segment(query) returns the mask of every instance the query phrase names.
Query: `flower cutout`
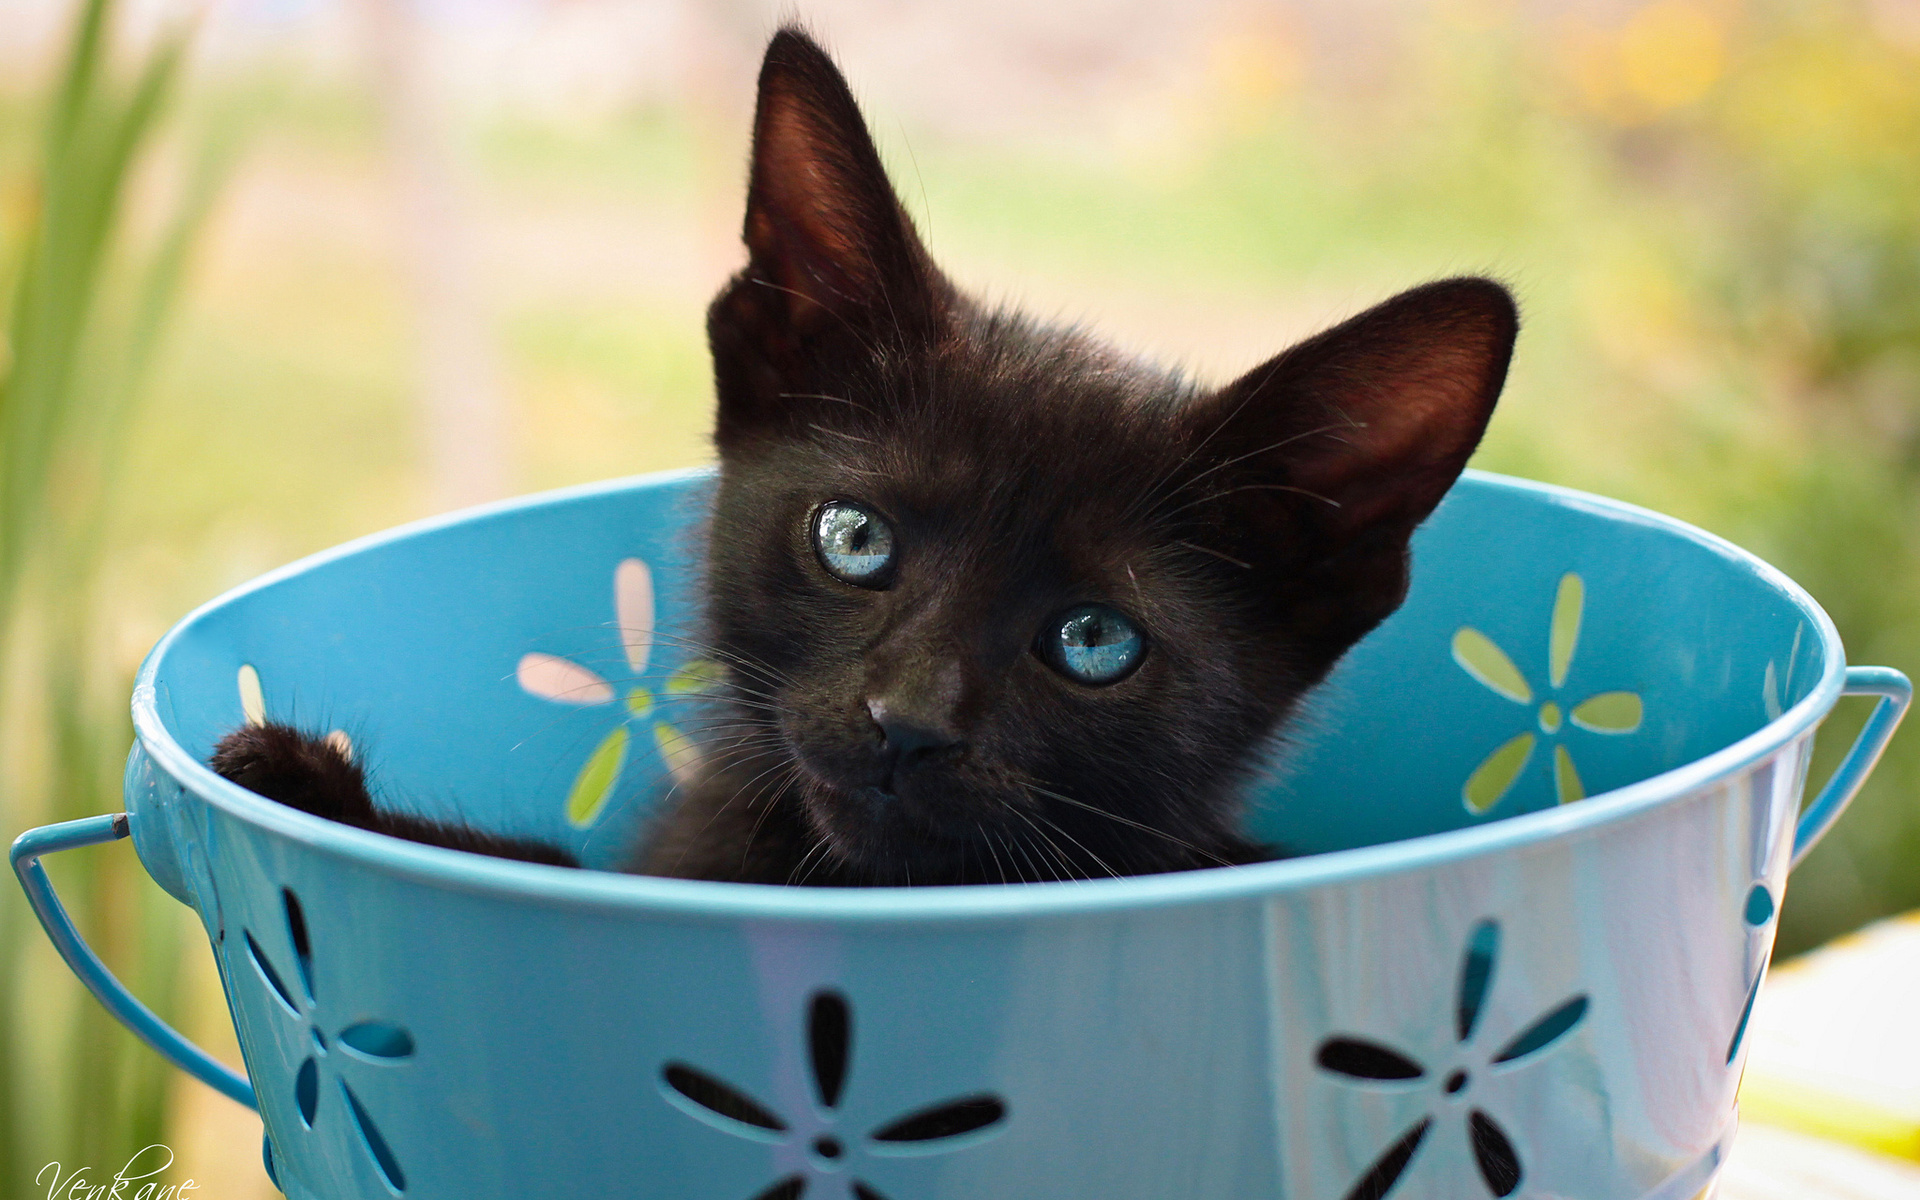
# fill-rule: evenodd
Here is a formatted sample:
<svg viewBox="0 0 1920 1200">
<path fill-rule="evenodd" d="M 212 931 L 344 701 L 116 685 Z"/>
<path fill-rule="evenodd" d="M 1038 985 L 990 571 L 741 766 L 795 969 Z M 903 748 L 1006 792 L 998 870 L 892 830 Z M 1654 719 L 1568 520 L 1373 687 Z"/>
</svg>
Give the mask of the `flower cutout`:
<svg viewBox="0 0 1920 1200">
<path fill-rule="evenodd" d="M 887 1200 L 870 1183 L 843 1175 L 865 1157 L 937 1154 L 958 1149 L 999 1128 L 1007 1113 L 1005 1102 L 990 1094 L 971 1095 L 913 1110 L 863 1135 L 851 1136 L 841 1130 L 839 1106 L 851 1068 L 852 1014 L 845 998 L 828 990 L 814 993 L 808 1004 L 808 1059 L 817 1105 L 794 1117 L 782 1117 L 739 1089 L 683 1062 L 668 1062 L 662 1069 L 665 1097 L 687 1113 L 720 1130 L 756 1142 L 793 1146 L 802 1168 L 783 1176 L 751 1200 L 798 1200 L 810 1194 L 817 1200 Z"/>
<path fill-rule="evenodd" d="M 291 975 L 277 968 L 250 929 L 244 932 L 245 947 L 255 969 L 284 1012 L 296 1023 L 295 1041 L 306 1048 L 305 1056 L 294 1077 L 293 1091 L 296 1110 L 303 1129 L 314 1130 L 330 1108 L 342 1109 L 377 1171 L 394 1193 L 405 1192 L 406 1180 L 400 1164 L 374 1120 L 339 1069 L 342 1057 L 389 1067 L 413 1056 L 414 1042 L 406 1028 L 383 1020 L 357 1020 L 328 1036 L 325 1008 L 317 999 L 313 983 L 311 940 L 299 900 L 290 888 L 281 889 L 284 917 L 297 971 Z M 264 1148 L 269 1172 L 273 1171 L 271 1142 Z M 286 982 L 290 977 L 299 983 L 297 991 Z"/>
<path fill-rule="evenodd" d="M 654 715 L 655 698 L 648 689 L 635 683 L 622 698 L 616 686 L 591 669 L 562 657 L 541 653 L 528 653 L 519 660 L 515 676 L 523 690 L 545 699 L 578 706 L 621 705 L 617 722 L 595 747 L 575 777 L 566 802 L 567 819 L 578 828 L 592 824 L 612 796 L 628 758 L 633 723 L 649 730 L 661 755 L 676 780 L 685 783 L 700 760 L 696 746 L 671 723 Z M 632 557 L 619 563 L 614 576 L 615 613 L 627 664 L 636 681 L 646 672 L 654 638 L 654 595 L 650 571 L 642 560 Z M 718 665 L 706 660 L 693 660 L 672 673 L 664 687 L 669 694 L 692 694 L 709 691 L 719 675 Z"/>
<path fill-rule="evenodd" d="M 1757 782 L 1751 794 L 1751 838 L 1748 885 L 1739 909 L 1746 950 L 1745 963 L 1749 978 L 1745 1000 L 1732 1030 L 1726 1050 L 1725 1063 L 1730 1068 L 1738 1061 L 1753 1010 L 1771 958 L 1773 927 L 1779 915 L 1778 899 L 1766 880 L 1768 875 L 1789 865 L 1780 862 L 1782 842 L 1795 836 L 1793 823 L 1782 824 L 1775 809 L 1777 788 Z M 1780 707 L 1774 664 L 1770 660 L 1766 667 L 1764 699 L 1770 720 L 1779 717 Z M 1794 645 L 1788 655 L 1784 689 L 1791 696 L 1792 679 L 1804 625 L 1796 629 Z"/>
<path fill-rule="evenodd" d="M 1484 814 L 1500 801 L 1517 782 L 1543 738 L 1552 744 L 1552 767 L 1556 793 L 1560 804 L 1580 799 L 1587 794 L 1568 749 L 1557 741 L 1567 723 L 1592 733 L 1612 735 L 1627 734 L 1639 729 L 1643 718 L 1642 698 L 1632 691 L 1607 691 L 1590 696 L 1564 709 L 1558 695 L 1572 665 L 1579 639 L 1584 603 L 1584 584 L 1579 574 L 1567 573 L 1559 581 L 1548 637 L 1549 694 L 1555 697 L 1541 701 L 1536 712 L 1537 731 L 1525 730 L 1495 748 L 1468 777 L 1462 789 L 1463 802 L 1473 815 Z M 1537 694 L 1510 657 L 1483 632 L 1463 625 L 1452 638 L 1452 657 L 1470 676 L 1502 697 L 1532 707 Z"/>
<path fill-rule="evenodd" d="M 1764 882 L 1755 882 L 1750 889 L 1743 908 L 1743 917 L 1747 926 L 1756 933 L 1763 931 L 1777 914 L 1777 905 L 1771 892 Z M 1730 1041 L 1726 1057 L 1726 1065 L 1732 1065 L 1738 1056 L 1757 996 L 1765 975 L 1765 953 L 1759 955 L 1760 964 L 1750 985 L 1745 1003 Z"/>
<path fill-rule="evenodd" d="M 1482 1182 L 1494 1197 L 1507 1197 L 1517 1190 L 1525 1174 L 1519 1155 L 1503 1125 L 1485 1109 L 1469 1105 L 1474 1077 L 1481 1072 L 1503 1072 L 1529 1063 L 1576 1028 L 1588 1013 L 1589 1001 L 1585 994 L 1576 995 L 1535 1020 L 1489 1053 L 1475 1042 L 1484 1003 L 1492 987 L 1499 948 L 1500 925 L 1491 919 L 1480 922 L 1471 932 L 1463 956 L 1453 1016 L 1458 1045 L 1445 1073 L 1433 1072 L 1407 1054 L 1371 1040 L 1343 1035 L 1326 1039 L 1317 1052 L 1317 1065 L 1331 1074 L 1369 1084 L 1436 1089 L 1435 1104 L 1442 1110 L 1469 1104 L 1464 1126 Z M 1383 1200 L 1402 1177 L 1435 1124 L 1436 1114 L 1431 1110 L 1381 1153 L 1347 1195 L 1346 1200 Z"/>
</svg>

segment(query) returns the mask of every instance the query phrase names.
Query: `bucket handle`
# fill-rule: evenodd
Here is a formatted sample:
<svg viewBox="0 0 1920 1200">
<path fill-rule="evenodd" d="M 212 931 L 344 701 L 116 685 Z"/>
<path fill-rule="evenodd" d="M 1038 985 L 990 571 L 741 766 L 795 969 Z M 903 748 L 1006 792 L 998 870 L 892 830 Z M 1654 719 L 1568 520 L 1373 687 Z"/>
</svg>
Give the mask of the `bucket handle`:
<svg viewBox="0 0 1920 1200">
<path fill-rule="evenodd" d="M 94 816 L 35 828 L 22 833 L 11 845 L 10 859 L 30 904 L 53 944 L 72 970 L 112 1014 L 169 1062 L 241 1104 L 258 1109 L 254 1091 L 247 1078 L 224 1065 L 178 1033 L 125 988 L 86 942 L 61 903 L 39 859 L 46 854 L 118 840 L 129 836 L 129 817 L 123 813 Z"/>
<path fill-rule="evenodd" d="M 1827 832 L 1852 801 L 1876 765 L 1912 699 L 1912 686 L 1906 675 L 1894 668 L 1871 666 L 1849 666 L 1846 670 L 1841 696 L 1871 695 L 1881 697 L 1847 754 L 1811 805 L 1801 814 L 1796 829 L 1792 862 L 1796 866 Z"/>
</svg>

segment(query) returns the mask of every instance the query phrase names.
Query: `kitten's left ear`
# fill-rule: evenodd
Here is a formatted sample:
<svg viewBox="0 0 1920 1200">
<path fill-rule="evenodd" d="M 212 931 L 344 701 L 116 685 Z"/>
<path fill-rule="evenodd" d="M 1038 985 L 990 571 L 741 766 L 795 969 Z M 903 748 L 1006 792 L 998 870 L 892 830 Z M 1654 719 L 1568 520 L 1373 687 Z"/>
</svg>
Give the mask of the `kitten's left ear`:
<svg viewBox="0 0 1920 1200">
<path fill-rule="evenodd" d="M 1375 534 L 1383 549 L 1400 542 L 1437 505 L 1478 445 L 1505 380 L 1518 326 L 1517 308 L 1506 289 L 1487 279 L 1461 277 L 1412 289 L 1285 352 L 1188 412 L 1197 461 L 1221 467 L 1203 486 L 1261 526 L 1263 516 L 1305 514 L 1312 530 L 1341 544 Z"/>
</svg>

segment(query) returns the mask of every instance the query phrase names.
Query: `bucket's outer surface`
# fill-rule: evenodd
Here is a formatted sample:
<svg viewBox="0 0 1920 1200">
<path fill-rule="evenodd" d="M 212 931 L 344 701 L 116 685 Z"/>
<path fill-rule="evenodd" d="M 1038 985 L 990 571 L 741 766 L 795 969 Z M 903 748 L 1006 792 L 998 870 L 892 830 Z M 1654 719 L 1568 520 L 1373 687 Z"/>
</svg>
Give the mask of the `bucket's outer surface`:
<svg viewBox="0 0 1920 1200">
<path fill-rule="evenodd" d="M 1557 489 L 1471 475 L 1420 534 L 1409 605 L 1345 661 L 1262 798 L 1258 829 L 1312 855 L 1270 864 L 1128 880 L 963 889 L 760 888 L 565 871 L 396 842 L 269 804 L 213 777 L 200 762 L 222 732 L 260 714 L 343 730 L 383 783 L 416 807 L 569 843 L 592 861 L 611 862 L 669 779 L 693 598 L 690 548 L 706 480 L 685 475 L 600 486 L 386 535 L 292 568 L 201 610 L 158 647 L 142 674 L 127 794 L 137 848 L 155 879 L 198 911 L 211 937 L 282 1185 L 292 1198 L 616 1196 L 709 1200 L 1350 1200 L 1458 1200 L 1480 1196 L 1690 1200 L 1711 1181 L 1732 1130 L 1745 1016 L 1774 939 L 1813 729 L 1838 696 L 1844 664 L 1831 625 L 1804 593 L 1760 562 L 1674 521 Z"/>
</svg>

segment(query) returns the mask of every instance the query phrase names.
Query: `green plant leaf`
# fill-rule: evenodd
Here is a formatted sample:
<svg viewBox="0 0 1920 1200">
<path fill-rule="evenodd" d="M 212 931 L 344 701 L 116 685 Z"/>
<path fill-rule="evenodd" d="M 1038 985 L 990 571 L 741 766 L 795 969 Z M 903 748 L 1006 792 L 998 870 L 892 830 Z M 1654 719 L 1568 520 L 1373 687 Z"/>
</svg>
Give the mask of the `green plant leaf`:
<svg viewBox="0 0 1920 1200">
<path fill-rule="evenodd" d="M 57 81 L 45 90 L 37 159 L 17 175 L 7 155 L 6 253 L 0 256 L 0 547 L 0 653 L 8 673 L 41 678 L 44 686 L 7 698 L 6 728 L 23 708 L 45 749 L 35 820 L 56 820 L 98 810 L 118 794 L 127 737 L 124 698 L 132 680 L 100 650 L 105 533 L 137 401 L 217 181 L 210 175 L 154 224 L 126 220 L 134 175 L 146 157 L 183 63 L 192 23 L 180 24 L 116 70 L 117 24 L 113 0 L 78 0 Z M 37 1139 L 52 1149 L 29 1160 L 123 1161 L 133 1147 L 157 1144 L 165 1134 L 166 1077 L 116 1049 L 119 1032 L 103 1009 L 81 1008 L 62 1018 L 63 1002 L 48 995 L 30 1001 L 59 1044 L 47 1048 L 62 1067 Z M 106 857 L 83 867 L 64 890 L 78 924 L 96 935 L 119 928 L 128 934 L 95 940 L 103 957 L 165 1020 L 176 1021 L 171 919 L 134 933 L 125 906 L 143 907 L 126 860 Z M 13 1052 L 20 1012 L 9 995 L 0 995 L 0 1179 L 26 1178 L 28 1138 L 13 1098 L 26 1096 Z M 0 979 L 16 976 L 24 946 L 17 925 L 0 912 Z M 242 705 L 256 721 L 262 712 L 257 685 Z M 16 106 L 9 104 L 0 120 L 9 147 Z M 61 1096 L 109 1098 L 102 1104 L 66 1104 Z M 0 808 L 15 818 L 10 794 Z"/>
<path fill-rule="evenodd" d="M 46 515 L 55 467 L 76 457 L 99 476 L 113 463 L 113 447 L 128 422 L 103 419 L 122 400 L 145 356 L 139 333 L 104 354 L 99 327 L 110 258 L 119 238 L 131 172 L 180 73 L 189 34 L 185 26 L 175 29 L 144 59 L 132 88 L 122 94 L 103 70 L 113 5 L 104 0 L 89 0 L 82 8 L 49 115 L 39 171 L 39 201 L 23 234 L 23 247 L 8 307 L 7 356 L 0 359 L 0 609 L 10 604 L 28 560 L 44 545 L 67 551 L 92 544 L 73 530 L 54 531 Z"/>
</svg>

